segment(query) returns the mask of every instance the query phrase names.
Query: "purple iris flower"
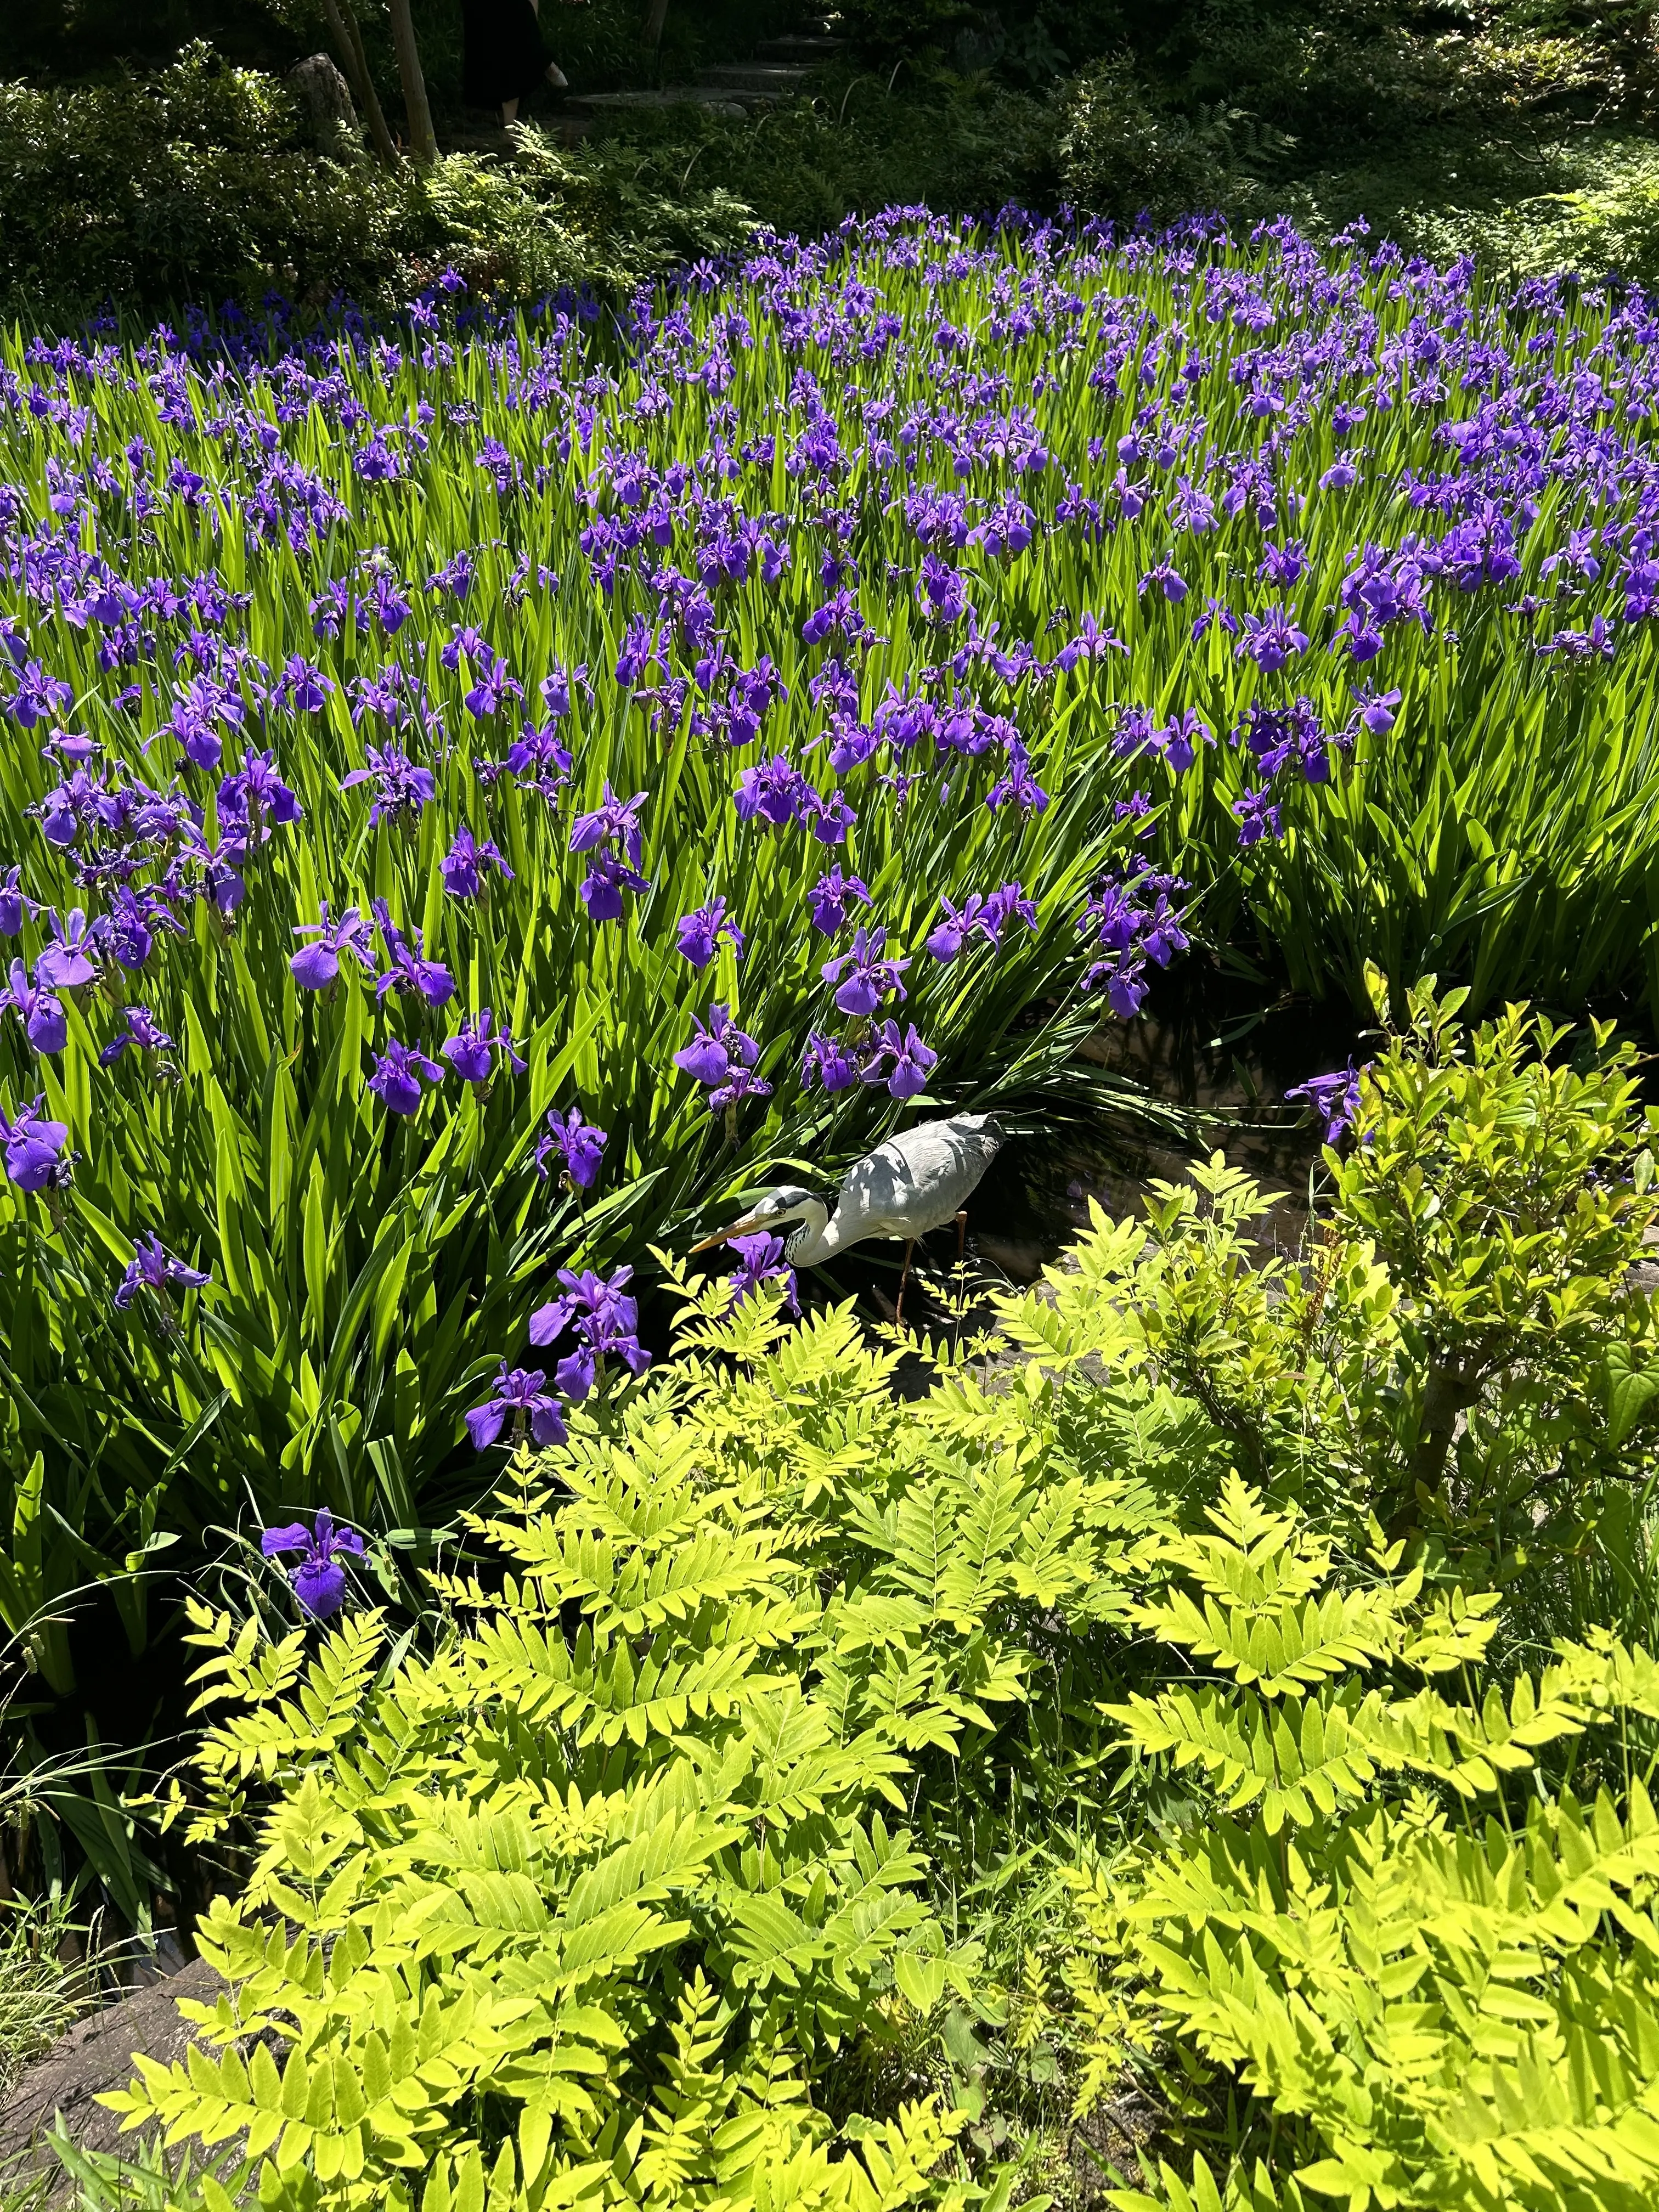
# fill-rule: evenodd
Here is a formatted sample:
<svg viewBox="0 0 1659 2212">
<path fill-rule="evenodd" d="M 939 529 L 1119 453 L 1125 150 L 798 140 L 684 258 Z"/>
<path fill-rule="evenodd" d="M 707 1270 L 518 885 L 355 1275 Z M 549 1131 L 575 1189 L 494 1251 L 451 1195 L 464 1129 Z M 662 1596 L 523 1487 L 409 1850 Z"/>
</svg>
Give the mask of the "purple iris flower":
<svg viewBox="0 0 1659 2212">
<path fill-rule="evenodd" d="M 809 823 L 812 836 L 825 846 L 843 843 L 857 819 L 857 814 L 839 788 L 823 797 L 809 782 L 801 793 L 800 817 Z"/>
<path fill-rule="evenodd" d="M 531 1317 L 529 1334 L 532 1346 L 550 1345 L 571 1328 L 580 1339 L 578 1350 L 557 1363 L 555 1372 L 557 1387 L 574 1401 L 584 1399 L 595 1385 L 601 1358 L 619 1358 L 636 1378 L 650 1365 L 652 1354 L 639 1343 L 637 1303 L 625 1290 L 632 1277 L 631 1267 L 623 1266 L 607 1279 L 591 1271 L 558 1270 L 557 1279 L 563 1295 L 537 1310 Z"/>
<path fill-rule="evenodd" d="M 456 990 L 453 976 L 443 963 L 423 958 L 422 933 L 418 927 L 412 932 L 412 945 L 401 929 L 392 921 L 386 901 L 376 897 L 371 905 L 391 965 L 375 980 L 376 998 L 381 1000 L 392 990 L 422 998 L 430 1007 L 440 1007 L 447 1004 Z"/>
<path fill-rule="evenodd" d="M 424 1054 L 394 1039 L 389 1041 L 383 1054 L 378 1059 L 368 1079 L 369 1088 L 376 1092 L 390 1112 L 407 1118 L 417 1111 L 422 1097 L 419 1079 L 423 1076 L 428 1084 L 436 1085 L 442 1081 L 445 1070 Z"/>
<path fill-rule="evenodd" d="M 868 887 L 857 877 L 844 877 L 839 863 L 809 890 L 806 895 L 812 923 L 816 928 L 825 934 L 835 934 L 845 925 L 849 905 L 854 900 L 867 907 L 872 902 Z"/>
<path fill-rule="evenodd" d="M 141 1289 L 147 1287 L 161 1294 L 170 1284 L 183 1289 L 198 1289 L 210 1281 L 210 1271 L 196 1270 L 167 1253 L 158 1237 L 152 1234 L 136 1239 L 133 1260 L 128 1264 L 121 1283 L 114 1291 L 113 1303 L 118 1309 L 125 1310 L 131 1306 Z"/>
<path fill-rule="evenodd" d="M 1241 848 L 1247 848 L 1265 838 L 1277 841 L 1284 834 L 1280 806 L 1272 802 L 1269 789 L 1264 787 L 1255 790 L 1245 790 L 1231 809 L 1240 823 L 1238 842 Z"/>
<path fill-rule="evenodd" d="M 1382 693 L 1369 686 L 1354 688 L 1358 719 L 1374 736 L 1387 735 L 1395 726 L 1402 695 L 1398 687 Z"/>
<path fill-rule="evenodd" d="M 29 911 L 31 903 L 21 890 L 21 869 L 14 865 L 3 878 L 0 878 L 0 935 L 14 936 L 21 933 L 26 912 Z"/>
<path fill-rule="evenodd" d="M 566 1174 L 574 1188 L 585 1190 L 591 1188 L 598 1176 L 602 1152 L 608 1141 L 608 1133 L 586 1122 L 579 1107 L 572 1107 L 562 1118 L 556 1109 L 547 1115 L 547 1133 L 538 1139 L 533 1158 L 538 1174 L 545 1181 L 549 1172 L 547 1163 L 556 1150 L 563 1155 Z"/>
<path fill-rule="evenodd" d="M 501 876 L 510 880 L 514 874 L 494 842 L 477 842 L 469 825 L 463 823 L 458 830 L 450 849 L 438 865 L 447 894 L 455 898 L 466 901 L 478 896 L 484 887 L 484 869 L 493 866 Z"/>
<path fill-rule="evenodd" d="M 592 922 L 602 923 L 620 920 L 624 911 L 623 890 L 642 894 L 652 888 L 648 881 L 624 860 L 610 853 L 599 852 L 591 857 L 587 873 L 578 891 Z"/>
<path fill-rule="evenodd" d="M 1008 803 L 1016 805 L 1023 815 L 1042 814 L 1049 804 L 1049 794 L 1036 782 L 1030 771 L 1029 750 L 1023 742 L 1017 740 L 1007 747 L 1007 770 L 987 795 L 986 806 L 994 811 Z"/>
<path fill-rule="evenodd" d="M 733 1066 L 752 1069 L 759 1058 L 758 1042 L 738 1028 L 726 1003 L 714 1001 L 709 1007 L 708 1026 L 693 1018 L 693 1025 L 696 1034 L 690 1043 L 674 1055 L 674 1065 L 711 1090 L 727 1083 Z"/>
<path fill-rule="evenodd" d="M 600 807 L 576 817 L 572 825 L 568 849 L 574 854 L 590 852 L 608 845 L 619 846 L 631 867 L 640 867 L 642 849 L 642 830 L 637 814 L 649 795 L 641 790 L 627 801 L 617 799 L 607 780 L 604 786 Z"/>
<path fill-rule="evenodd" d="M 799 1309 L 795 1271 L 786 1263 L 784 1240 L 763 1231 L 730 1240 L 731 1248 L 738 1255 L 741 1265 L 728 1279 L 732 1295 L 726 1312 L 735 1311 L 766 1281 L 781 1281 L 787 1286 L 781 1310 L 798 1316 Z"/>
<path fill-rule="evenodd" d="M 328 1620 L 342 1607 L 347 1588 L 346 1570 L 338 1563 L 341 1558 L 362 1559 L 366 1552 L 362 1536 L 347 1526 L 336 1528 L 328 1508 L 317 1510 L 313 1530 L 298 1522 L 264 1531 L 260 1548 L 267 1559 L 297 1551 L 304 1555 L 290 1572 L 290 1583 L 303 1610 L 316 1620 Z"/>
<path fill-rule="evenodd" d="M 40 981 L 40 963 L 37 963 L 35 987 L 31 989 L 24 961 L 20 958 L 10 963 L 10 991 L 0 996 L 0 1009 L 9 1007 L 17 1013 L 33 1050 L 40 1054 L 55 1054 L 64 1050 L 68 1036 L 66 1016 L 62 1004 L 50 987 Z"/>
<path fill-rule="evenodd" d="M 524 1073 L 528 1063 L 515 1052 L 510 1032 L 504 1027 L 492 1036 L 493 1012 L 485 1006 L 475 1019 L 463 1023 L 459 1031 L 441 1047 L 441 1053 L 463 1080 L 481 1090 L 490 1081 L 497 1055 L 505 1058 L 514 1073 Z"/>
<path fill-rule="evenodd" d="M 884 998 L 893 994 L 902 1001 L 907 994 L 900 977 L 910 963 L 908 958 L 889 959 L 883 957 L 887 933 L 880 926 L 871 932 L 861 924 L 856 932 L 850 952 L 827 960 L 819 970 L 825 981 L 839 983 L 834 1002 L 842 1012 L 857 1017 L 872 1016 Z"/>
<path fill-rule="evenodd" d="M 735 954 L 741 957 L 745 941 L 744 933 L 727 913 L 725 899 L 718 896 L 702 908 L 679 918 L 677 939 L 678 951 L 700 972 L 714 959 L 722 936 L 731 943 Z"/>
<path fill-rule="evenodd" d="M 173 1042 L 169 1034 L 160 1029 L 149 1008 L 137 1005 L 125 1010 L 123 1027 L 103 1048 L 99 1055 L 100 1066 L 108 1067 L 118 1060 L 128 1049 L 160 1051 L 169 1048 Z"/>
<path fill-rule="evenodd" d="M 809 1036 L 802 1062 L 801 1077 L 803 1089 L 811 1089 L 816 1080 L 828 1094 L 833 1095 L 853 1087 L 860 1079 L 860 1063 L 848 1046 L 839 1040 L 813 1030 Z"/>
<path fill-rule="evenodd" d="M 1164 561 L 1141 576 L 1138 585 L 1138 596 L 1144 598 L 1154 583 L 1161 587 L 1164 599 L 1172 604 L 1180 604 L 1188 595 L 1188 585 L 1170 561 Z"/>
<path fill-rule="evenodd" d="M 61 1157 L 68 1135 L 67 1125 L 42 1118 L 45 1098 L 42 1093 L 10 1119 L 0 1109 L 0 1146 L 3 1146 L 3 1166 L 8 1178 L 18 1190 L 33 1194 L 68 1181 L 70 1164 Z"/>
<path fill-rule="evenodd" d="M 874 1033 L 863 1048 L 866 1058 L 860 1078 L 866 1084 L 884 1083 L 893 1098 L 902 1100 L 915 1097 L 925 1090 L 929 1073 L 937 1062 L 937 1054 L 924 1043 L 914 1024 L 902 1029 L 896 1021 L 889 1019 Z"/>
<path fill-rule="evenodd" d="M 1291 658 L 1305 651 L 1309 644 L 1308 634 L 1297 625 L 1294 608 L 1274 607 L 1260 615 L 1248 614 L 1243 617 L 1243 634 L 1234 649 L 1236 658 L 1249 657 L 1266 675 L 1279 672 Z"/>
<path fill-rule="evenodd" d="M 642 851 L 642 830 L 637 813 L 649 794 L 641 791 L 625 802 L 616 798 L 607 780 L 599 807 L 575 818 L 570 832 L 570 852 L 590 854 L 589 872 L 579 891 L 592 921 L 599 923 L 620 919 L 623 910 L 623 890 L 643 894 L 651 886 L 639 872 Z"/>
<path fill-rule="evenodd" d="M 781 753 L 765 763 L 746 769 L 740 776 L 733 803 L 739 821 L 759 819 L 766 826 L 780 830 L 788 825 L 803 810 L 810 787 L 805 777 Z"/>
<path fill-rule="evenodd" d="M 422 808 L 435 798 L 435 783 L 430 770 L 414 763 L 395 745 L 380 748 L 371 745 L 366 748 L 367 766 L 347 774 L 339 783 L 342 790 L 371 780 L 376 787 L 368 819 L 372 827 L 382 819 L 416 818 Z"/>
<path fill-rule="evenodd" d="M 764 1097 L 772 1095 L 773 1085 L 746 1066 L 733 1064 L 726 1082 L 709 1091 L 708 1102 L 712 1113 L 735 1108 L 745 1097 Z"/>
<path fill-rule="evenodd" d="M 349 953 L 366 969 L 374 965 L 369 921 L 356 906 L 348 909 L 337 921 L 330 922 L 327 900 L 322 901 L 319 923 L 295 927 L 294 935 L 315 937 L 316 942 L 303 947 L 290 958 L 290 970 L 302 988 L 321 989 L 337 978 L 341 955 Z"/>
<path fill-rule="evenodd" d="M 544 1392 L 545 1373 L 542 1370 L 509 1370 L 503 1358 L 490 1400 L 465 1414 L 465 1424 L 475 1449 L 482 1452 L 497 1441 L 510 1413 L 514 1418 L 514 1443 L 522 1438 L 526 1425 L 535 1443 L 541 1447 L 568 1442 L 568 1434 L 556 1399 Z"/>
<path fill-rule="evenodd" d="M 64 923 L 54 910 L 46 916 L 54 942 L 41 952 L 35 964 L 35 983 L 58 990 L 77 988 L 95 980 L 97 970 L 87 948 L 94 942 L 83 910 L 76 908 Z"/>
<path fill-rule="evenodd" d="M 180 928 L 163 899 L 150 891 L 136 892 L 126 885 L 120 885 L 112 899 L 109 910 L 94 927 L 99 940 L 123 969 L 133 973 L 143 968 L 154 948 L 155 924 L 158 920 L 176 930 Z"/>
<path fill-rule="evenodd" d="M 254 834 L 267 825 L 289 826 L 301 818 L 303 810 L 293 792 L 288 787 L 276 770 L 272 752 L 246 750 L 241 770 L 222 779 L 216 797 L 222 827 L 245 825 L 245 834 Z"/>
<path fill-rule="evenodd" d="M 1305 1102 L 1320 1123 L 1322 1143 L 1334 1146 L 1358 1121 L 1360 1108 L 1360 1077 L 1351 1059 L 1346 1069 L 1310 1079 L 1308 1082 L 1287 1090 L 1284 1094 L 1286 1103 L 1293 1100 Z"/>
<path fill-rule="evenodd" d="M 1126 653 L 1128 648 L 1110 629 L 1099 623 L 1092 613 L 1085 611 L 1080 618 L 1079 631 L 1056 654 L 1054 665 L 1066 674 L 1080 661 L 1088 661 L 1092 671 L 1094 665 L 1103 660 L 1110 650 Z"/>
<path fill-rule="evenodd" d="M 297 711 L 310 713 L 320 711 L 334 688 L 331 678 L 296 653 L 289 658 L 273 691 L 273 697 L 283 698 Z"/>
</svg>

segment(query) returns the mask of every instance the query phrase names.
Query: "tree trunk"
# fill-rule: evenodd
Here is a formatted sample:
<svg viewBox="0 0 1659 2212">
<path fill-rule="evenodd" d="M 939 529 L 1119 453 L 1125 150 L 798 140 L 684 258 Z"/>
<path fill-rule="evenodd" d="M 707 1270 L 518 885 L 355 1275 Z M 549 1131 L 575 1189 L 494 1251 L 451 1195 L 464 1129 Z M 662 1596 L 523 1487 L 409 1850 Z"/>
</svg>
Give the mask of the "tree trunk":
<svg viewBox="0 0 1659 2212">
<path fill-rule="evenodd" d="M 643 36 L 646 45 L 653 50 L 659 46 L 665 19 L 668 0 L 651 0 L 643 27 Z"/>
<path fill-rule="evenodd" d="M 360 32 L 349 0 L 322 0 L 325 15 L 349 81 L 365 116 L 377 154 L 391 167 L 398 167 L 399 159 L 369 73 Z"/>
<path fill-rule="evenodd" d="M 390 9 L 411 149 L 416 161 L 423 166 L 430 166 L 436 159 L 436 143 L 413 24 L 410 0 L 390 0 Z"/>
</svg>

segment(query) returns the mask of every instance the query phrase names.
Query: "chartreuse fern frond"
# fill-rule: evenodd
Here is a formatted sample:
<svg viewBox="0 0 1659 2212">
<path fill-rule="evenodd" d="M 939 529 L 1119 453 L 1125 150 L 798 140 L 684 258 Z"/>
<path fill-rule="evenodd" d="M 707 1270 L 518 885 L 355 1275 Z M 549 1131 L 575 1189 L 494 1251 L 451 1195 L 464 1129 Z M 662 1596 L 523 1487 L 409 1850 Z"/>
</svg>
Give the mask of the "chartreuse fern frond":
<svg viewBox="0 0 1659 2212">
<path fill-rule="evenodd" d="M 170 2138 L 246 2139 L 269 2212 L 345 2212 L 358 2206 L 534 2212 L 556 2204 L 881 2209 L 979 2197 L 981 2185 L 940 2178 L 961 2121 L 927 2100 L 837 2138 L 808 2088 L 815 2055 L 858 2032 L 880 1989 L 938 1995 L 968 1983 L 922 1893 L 926 1863 L 904 1821 L 921 1762 L 988 1739 L 1028 1692 L 1027 1623 L 1069 1601 L 1127 1606 L 1124 1559 L 1151 1565 L 1154 1503 L 1143 1483 L 1066 1459 L 1054 1384 L 1032 1370 L 1012 1407 L 963 1367 L 943 1402 L 918 1416 L 882 1394 L 891 1358 L 865 1351 L 843 1312 L 793 1333 L 740 1314 L 722 1334 L 720 1365 L 669 1372 L 629 1402 L 619 1430 L 580 1419 L 557 1460 L 520 1466 L 473 1532 L 503 1569 L 439 1577 L 449 1626 L 433 1649 L 377 1673 L 381 1631 L 359 1616 L 309 1650 L 205 1614 L 196 1624 L 210 1695 L 236 1705 L 210 1728 L 199 1770 L 218 1820 L 264 1790 L 258 1856 L 242 1897 L 213 1908 L 199 1939 L 229 1984 L 180 2066 L 145 2065 L 115 2104 L 130 2123 L 159 2120 Z"/>
<path fill-rule="evenodd" d="M 1504 1686 L 1477 1679 L 1493 1609 L 1476 1599 L 1425 1595 L 1422 1577 L 1383 1552 L 1361 1568 L 1237 1485 L 1211 1518 L 1215 1531 L 1163 1547 L 1185 1584 L 1137 1616 L 1214 1676 L 1109 1709 L 1138 1753 L 1203 1778 L 1212 1809 L 1168 1845 L 1144 1851 L 1128 1881 L 1097 1873 L 1077 1886 L 1085 1948 L 1066 1969 L 1091 2037 L 1081 2094 L 1097 2097 L 1123 2066 L 1186 2052 L 1185 2069 L 1220 2068 L 1273 2119 L 1278 2181 L 1255 2177 L 1243 2154 L 1217 2177 L 1199 2160 L 1189 2183 L 1165 2167 L 1158 2196 L 1118 2191 L 1121 2206 L 1268 2203 L 1287 2185 L 1305 2202 L 1454 2212 L 1635 2212 L 1659 2192 L 1659 1824 L 1639 1772 L 1584 1805 L 1545 1783 L 1540 1754 L 1599 1734 L 1620 1739 L 1659 1709 L 1659 1670 L 1649 1655 L 1605 1635 Z"/>
</svg>

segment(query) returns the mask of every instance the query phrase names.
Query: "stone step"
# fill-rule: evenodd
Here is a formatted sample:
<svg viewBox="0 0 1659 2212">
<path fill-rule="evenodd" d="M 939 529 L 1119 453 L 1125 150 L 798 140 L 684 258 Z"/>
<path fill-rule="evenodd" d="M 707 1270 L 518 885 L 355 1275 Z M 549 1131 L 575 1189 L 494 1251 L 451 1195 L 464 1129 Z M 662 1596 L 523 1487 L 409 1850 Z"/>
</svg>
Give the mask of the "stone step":
<svg viewBox="0 0 1659 2212">
<path fill-rule="evenodd" d="M 811 68 L 823 65 L 846 52 L 846 40 L 833 36 L 801 33 L 760 40 L 753 50 L 757 62 Z"/>
<path fill-rule="evenodd" d="M 700 81 L 702 85 L 724 96 L 750 100 L 782 100 L 794 96 L 804 87 L 810 72 L 803 67 L 757 63 L 715 65 L 705 69 Z"/>
<path fill-rule="evenodd" d="M 573 95 L 565 100 L 562 112 L 572 118 L 589 118 L 630 109 L 662 110 L 686 105 L 696 106 L 714 114 L 738 117 L 747 112 L 743 100 L 722 88 L 705 84 L 696 84 Z"/>
</svg>

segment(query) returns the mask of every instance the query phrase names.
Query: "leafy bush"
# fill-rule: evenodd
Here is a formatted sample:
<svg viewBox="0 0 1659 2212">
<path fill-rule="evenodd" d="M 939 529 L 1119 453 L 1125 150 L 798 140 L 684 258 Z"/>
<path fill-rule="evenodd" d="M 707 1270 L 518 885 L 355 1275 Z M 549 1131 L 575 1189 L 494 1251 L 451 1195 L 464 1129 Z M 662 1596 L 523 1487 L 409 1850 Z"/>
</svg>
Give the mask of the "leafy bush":
<svg viewBox="0 0 1659 2212">
<path fill-rule="evenodd" d="M 1175 1688 L 1111 1709 L 1137 1759 L 1182 1774 L 1191 1801 L 1177 1837 L 1079 1880 L 1080 1917 L 1093 1949 L 1069 1963 L 1067 1978 L 1088 2021 L 1085 2102 L 1144 2071 L 1164 2110 L 1199 2124 L 1224 2081 L 1237 2097 L 1225 2149 L 1161 2168 L 1157 2192 L 1115 2191 L 1121 2212 L 1215 2207 L 1420 2206 L 1439 2212 L 1636 2212 L 1659 2185 L 1659 1980 L 1653 1899 L 1659 1829 L 1649 1790 L 1659 1757 L 1659 1664 L 1606 1632 L 1509 1680 L 1482 1675 L 1496 1596 L 1453 1593 L 1423 1608 L 1419 1571 L 1401 1574 L 1398 1546 L 1339 1565 L 1324 1543 L 1235 1480 L 1204 1534 L 1172 1539 L 1161 1558 L 1179 1577 L 1169 1598 L 1137 1608 L 1136 1622 L 1200 1671 Z M 1548 1754 L 1566 1745 L 1575 1790 Z"/>
<path fill-rule="evenodd" d="M 272 284 L 301 294 L 342 288 L 371 293 L 428 233 L 413 180 L 322 159 L 301 144 L 292 97 L 276 77 L 225 66 L 200 46 L 150 79 L 60 91 L 19 83 L 0 86 L 0 295 L 35 310 L 112 297 L 131 302 L 258 295 Z"/>
<path fill-rule="evenodd" d="M 447 265 L 514 300 L 532 301 L 564 287 L 622 288 L 685 261 L 737 250 L 752 228 L 747 208 L 713 185 L 688 192 L 641 188 L 632 165 L 563 151 L 529 130 L 511 167 L 466 154 L 445 157 L 430 173 L 323 157 L 305 143 L 292 94 L 278 77 L 228 66 L 200 44 L 150 78 L 57 90 L 26 84 L 0 85 L 0 298 L 36 316 L 115 301 L 130 309 L 261 296 L 274 288 L 315 308 L 336 293 L 399 302 Z"/>
<path fill-rule="evenodd" d="M 1238 198 L 1247 181 L 1238 155 L 1257 150 L 1240 112 L 1218 105 L 1194 115 L 1155 102 L 1126 58 L 1099 62 L 1071 81 L 1061 95 L 1057 153 L 1066 197 L 1084 208 L 1116 217 L 1166 219 L 1181 213 L 1220 210 Z"/>
<path fill-rule="evenodd" d="M 1620 1182 L 1643 1127 L 1620 1054 L 1568 1078 L 1531 1049 L 1553 1041 L 1516 1013 L 1461 1046 L 1428 997 L 1361 1086 L 1357 1137 L 1301 1264 L 1261 1262 L 1248 1233 L 1262 1197 L 1218 1162 L 1157 1194 L 1146 1223 L 1103 1219 L 1040 1289 L 1000 1306 L 1014 1364 L 934 1342 L 939 1388 L 905 1404 L 845 1307 L 789 1327 L 769 1291 L 731 1310 L 725 1288 L 686 1282 L 681 1357 L 607 1413 L 575 1415 L 568 1450 L 530 1460 L 479 1524 L 488 1570 L 439 1576 L 431 1650 L 390 1655 L 377 1611 L 315 1645 L 267 1615 L 193 1608 L 204 1705 L 224 1707 L 171 1812 L 205 1840 L 257 1820 L 252 1879 L 203 1929 L 234 1991 L 199 2014 L 210 2051 L 172 2069 L 145 2062 L 119 2109 L 210 2145 L 246 2131 L 267 2205 L 455 2201 L 489 2185 L 501 2205 L 702 2201 L 903 2203 L 1013 2183 L 996 2177 L 988 2082 L 1011 2112 L 1060 2064 L 1081 2107 L 1139 2082 L 1165 2160 L 1231 2154 L 1228 2204 L 1542 2203 L 1576 2171 L 1582 2205 L 1624 2212 L 1651 2179 L 1654 1819 L 1644 1792 L 1659 1671 L 1609 1629 L 1560 1646 L 1540 1677 L 1503 1657 L 1521 1571 L 1547 1591 L 1607 1479 L 1654 1459 L 1649 1402 L 1606 1393 L 1608 1341 L 1639 1344 L 1647 1381 L 1653 1305 L 1623 1266 L 1644 1206 Z M 1467 1289 L 1524 1316 L 1548 1261 L 1569 1326 L 1531 1397 L 1489 1370 L 1440 1491 L 1449 1531 L 1490 1527 L 1479 1469 L 1559 1451 L 1559 1404 L 1580 1404 L 1601 1457 L 1526 1528 L 1530 1565 L 1387 1540 L 1363 1484 L 1381 1443 L 1420 1423 L 1433 1328 L 1474 1326 Z M 1030 1950 L 1024 1895 L 1054 1905 L 1056 1864 L 1075 1905 Z M 1208 2166 L 1190 2185 L 1168 2170 L 1158 2203 L 1219 2203 Z M 1502 1231 L 1521 1188 L 1558 1242 Z M 1496 1810 L 1482 1838 L 1456 1808 Z"/>
</svg>

